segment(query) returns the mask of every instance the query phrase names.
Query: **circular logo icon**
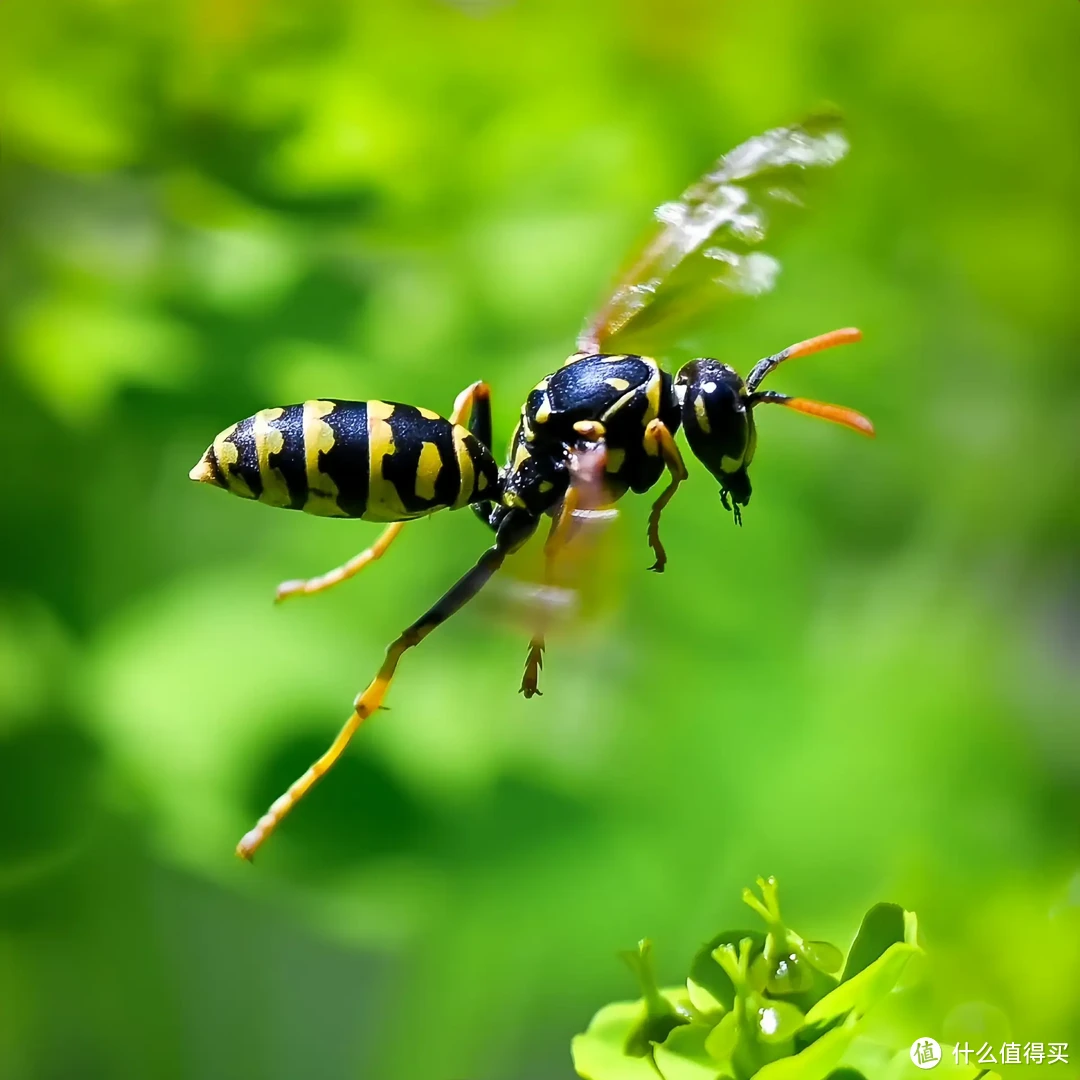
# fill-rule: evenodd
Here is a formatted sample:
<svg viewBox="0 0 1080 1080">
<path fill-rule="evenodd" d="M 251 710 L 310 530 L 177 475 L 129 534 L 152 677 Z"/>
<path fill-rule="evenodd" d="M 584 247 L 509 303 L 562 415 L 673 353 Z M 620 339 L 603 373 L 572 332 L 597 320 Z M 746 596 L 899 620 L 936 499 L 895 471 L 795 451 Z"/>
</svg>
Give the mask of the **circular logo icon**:
<svg viewBox="0 0 1080 1080">
<path fill-rule="evenodd" d="M 937 1066 L 941 1059 L 941 1048 L 939 1043 L 931 1037 L 922 1037 L 915 1040 L 912 1044 L 909 1052 L 912 1063 L 917 1067 L 924 1070 L 931 1069 Z"/>
</svg>

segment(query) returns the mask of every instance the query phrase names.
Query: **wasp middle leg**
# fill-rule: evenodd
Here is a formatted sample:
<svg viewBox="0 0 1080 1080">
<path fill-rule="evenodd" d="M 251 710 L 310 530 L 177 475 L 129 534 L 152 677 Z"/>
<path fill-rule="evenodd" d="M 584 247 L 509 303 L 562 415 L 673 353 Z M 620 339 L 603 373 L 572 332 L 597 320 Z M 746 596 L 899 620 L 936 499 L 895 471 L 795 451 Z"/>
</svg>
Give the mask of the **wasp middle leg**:
<svg viewBox="0 0 1080 1080">
<path fill-rule="evenodd" d="M 353 577 L 368 565 L 382 557 L 400 534 L 407 522 L 399 521 L 390 524 L 382 531 L 373 544 L 343 564 L 323 574 L 311 578 L 286 581 L 277 587 L 275 600 L 279 602 L 295 596 L 321 593 Z M 481 380 L 464 389 L 457 397 L 449 420 L 456 425 L 461 424 L 468 418 L 469 429 L 489 450 L 491 441 L 491 412 L 489 386 Z"/>
<path fill-rule="evenodd" d="M 269 810 L 240 841 L 236 850 L 240 857 L 250 861 L 258 849 L 283 819 L 308 791 L 337 761 L 362 723 L 380 708 L 393 679 L 402 656 L 458 611 L 483 588 L 509 555 L 520 548 L 536 530 L 537 519 L 524 511 L 516 510 L 507 514 L 498 528 L 495 544 L 482 554 L 477 563 L 446 592 L 441 599 L 388 646 L 384 660 L 372 682 L 355 700 L 353 712 L 326 752 L 270 806 Z"/>
<path fill-rule="evenodd" d="M 581 421 L 574 427 L 586 441 L 571 451 L 570 468 L 570 484 L 553 520 L 544 548 L 544 586 L 549 589 L 554 585 L 556 561 L 561 551 L 575 535 L 580 524 L 576 516 L 589 514 L 605 501 L 602 479 L 607 461 L 603 424 L 592 421 Z M 541 606 L 538 622 L 529 646 L 520 691 L 527 699 L 542 694 L 538 686 L 546 643 L 546 623 Z"/>
<path fill-rule="evenodd" d="M 277 588 L 275 599 L 279 602 L 294 596 L 303 595 L 311 595 L 325 591 L 354 576 L 370 563 L 382 557 L 403 529 L 407 522 L 394 522 L 387 526 L 372 545 L 345 563 L 324 574 L 308 579 L 293 580 L 281 583 Z"/>
<path fill-rule="evenodd" d="M 580 492 L 572 485 L 568 489 L 558 512 L 553 518 L 544 549 L 544 588 L 551 588 L 554 583 L 554 566 L 558 553 L 568 540 L 574 512 L 580 501 Z M 521 685 L 519 691 L 528 699 L 542 694 L 538 686 L 539 674 L 543 667 L 543 655 L 546 648 L 546 631 L 542 600 L 537 618 L 537 625 L 530 642 Z"/>
<path fill-rule="evenodd" d="M 663 572 L 667 561 L 667 556 L 659 535 L 660 517 L 681 483 L 687 478 L 688 473 L 680 451 L 670 431 L 664 423 L 657 419 L 648 424 L 645 434 L 645 446 L 650 455 L 662 454 L 670 475 L 670 482 L 652 506 L 648 524 L 648 540 L 656 560 L 650 569 L 659 573 Z"/>
</svg>

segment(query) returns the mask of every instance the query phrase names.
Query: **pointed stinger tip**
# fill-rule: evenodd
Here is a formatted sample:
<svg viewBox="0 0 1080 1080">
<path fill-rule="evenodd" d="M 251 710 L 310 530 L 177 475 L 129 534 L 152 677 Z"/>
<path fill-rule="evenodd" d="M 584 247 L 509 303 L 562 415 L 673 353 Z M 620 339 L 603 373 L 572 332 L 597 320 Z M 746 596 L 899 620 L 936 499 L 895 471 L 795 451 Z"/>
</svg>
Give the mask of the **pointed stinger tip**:
<svg viewBox="0 0 1080 1080">
<path fill-rule="evenodd" d="M 189 473 L 189 478 L 193 481 L 214 484 L 221 487 L 220 475 L 211 448 L 207 451 Z"/>
</svg>

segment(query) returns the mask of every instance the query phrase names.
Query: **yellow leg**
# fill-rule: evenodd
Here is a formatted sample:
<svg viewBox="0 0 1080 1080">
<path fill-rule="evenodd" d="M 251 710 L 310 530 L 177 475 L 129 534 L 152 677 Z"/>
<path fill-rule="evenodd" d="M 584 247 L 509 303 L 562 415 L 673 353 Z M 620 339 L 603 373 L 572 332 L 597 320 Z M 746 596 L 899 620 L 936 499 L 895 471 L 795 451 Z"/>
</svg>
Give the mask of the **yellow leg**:
<svg viewBox="0 0 1080 1080">
<path fill-rule="evenodd" d="M 342 565 L 322 575 L 313 578 L 288 581 L 278 585 L 275 599 L 279 602 L 296 595 L 310 595 L 327 590 L 359 573 L 368 564 L 382 557 L 404 527 L 405 522 L 395 522 L 387 526 L 372 545 Z"/>
<path fill-rule="evenodd" d="M 242 837 L 236 849 L 237 855 L 249 861 L 282 820 L 309 790 L 337 761 L 362 723 L 380 708 L 404 653 L 416 645 L 475 596 L 500 567 L 507 556 L 522 546 L 535 530 L 537 522 L 530 514 L 513 510 L 500 525 L 495 544 L 482 555 L 476 564 L 451 587 L 438 602 L 390 644 L 376 676 L 362 694 L 355 699 L 353 712 L 326 752 L 274 802 L 251 830 Z"/>
<path fill-rule="evenodd" d="M 554 516 L 545 545 L 544 585 L 548 587 L 554 585 L 556 560 L 561 550 L 572 540 L 581 524 L 577 517 L 579 511 L 586 513 L 594 511 L 607 500 L 603 480 L 607 459 L 603 424 L 592 421 L 583 421 L 575 424 L 575 430 L 585 441 L 571 451 L 570 471 L 571 479 L 558 513 Z M 542 608 L 536 629 L 530 643 L 520 691 L 527 698 L 540 694 L 538 683 L 545 647 L 545 621 Z"/>
<path fill-rule="evenodd" d="M 655 556 L 655 562 L 650 569 L 656 572 L 663 572 L 667 559 L 659 534 L 659 525 L 661 514 L 674 495 L 679 485 L 687 478 L 688 474 L 680 452 L 670 431 L 659 419 L 653 421 L 646 427 L 645 440 L 646 451 L 652 455 L 661 453 L 670 474 L 669 484 L 653 504 L 648 525 L 648 540 Z"/>
<path fill-rule="evenodd" d="M 405 522 L 394 522 L 384 529 L 373 544 L 344 564 L 314 578 L 285 581 L 278 586 L 276 592 L 276 601 L 280 602 L 294 596 L 311 595 L 325 591 L 354 576 L 372 562 L 382 557 L 403 529 Z M 488 417 L 486 427 L 490 429 L 489 408 L 489 391 L 485 382 L 479 381 L 470 385 L 457 396 L 450 418 L 452 424 L 461 424 L 472 414 L 475 404 L 481 405 L 484 417 Z"/>
<path fill-rule="evenodd" d="M 544 575 L 544 585 L 550 587 L 554 581 L 554 566 L 556 557 L 569 538 L 574 512 L 580 504 L 580 490 L 572 484 L 568 489 L 557 515 L 553 518 L 544 549 L 545 564 Z M 531 638 L 520 691 L 527 699 L 541 694 L 538 688 L 539 674 L 543 667 L 543 654 L 546 647 L 542 616 L 539 625 Z"/>
<path fill-rule="evenodd" d="M 379 708 L 392 680 L 401 656 L 411 645 L 418 643 L 434 626 L 417 635 L 415 640 L 407 642 L 403 634 L 390 647 L 376 677 L 354 704 L 354 711 L 324 754 L 274 802 L 253 828 L 242 837 L 236 848 L 237 855 L 251 862 L 257 850 L 282 820 L 320 778 L 333 766 L 344 751 L 364 720 Z"/>
<path fill-rule="evenodd" d="M 476 381 L 460 393 L 456 398 L 450 419 L 453 424 L 462 424 L 472 414 L 474 403 L 480 401 L 487 403 L 489 398 L 489 387 L 482 381 Z"/>
</svg>

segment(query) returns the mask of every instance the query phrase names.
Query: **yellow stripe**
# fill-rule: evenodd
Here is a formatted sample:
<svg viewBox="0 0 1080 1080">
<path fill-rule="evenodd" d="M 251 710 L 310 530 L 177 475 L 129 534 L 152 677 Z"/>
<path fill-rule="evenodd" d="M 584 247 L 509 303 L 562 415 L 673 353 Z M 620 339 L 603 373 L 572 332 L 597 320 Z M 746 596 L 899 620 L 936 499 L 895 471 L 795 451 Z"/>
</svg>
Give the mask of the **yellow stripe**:
<svg viewBox="0 0 1080 1080">
<path fill-rule="evenodd" d="M 658 417 L 660 409 L 660 394 L 662 382 L 659 368 L 652 362 L 652 375 L 646 389 L 648 408 L 642 422 L 647 424 Z"/>
<path fill-rule="evenodd" d="M 417 497 L 426 501 L 431 501 L 434 497 L 438 478 L 442 470 L 442 458 L 438 447 L 434 442 L 426 441 L 422 444 L 418 460 L 415 478 L 415 492 Z"/>
<path fill-rule="evenodd" d="M 399 521 L 422 515 L 410 514 L 404 506 L 395 486 L 383 476 L 383 458 L 394 454 L 396 450 L 392 428 L 387 422 L 394 412 L 394 406 L 383 401 L 368 401 L 367 406 L 369 453 L 369 491 L 365 519 L 379 521 Z"/>
<path fill-rule="evenodd" d="M 756 428 L 753 417 L 752 411 L 748 409 L 747 413 L 749 424 L 748 439 L 744 450 L 742 462 L 743 466 L 749 466 L 754 456 L 756 449 L 757 437 Z"/>
<path fill-rule="evenodd" d="M 440 415 L 432 410 L 418 406 L 418 411 L 421 416 L 429 420 L 437 420 L 441 419 Z"/>
<path fill-rule="evenodd" d="M 245 498 L 254 498 L 254 494 L 241 474 L 231 472 L 230 466 L 239 460 L 239 451 L 236 445 L 230 440 L 239 425 L 234 424 L 217 435 L 213 444 L 214 451 L 222 475 L 229 491 Z"/>
<path fill-rule="evenodd" d="M 327 401 L 306 401 L 303 406 L 303 429 L 306 471 L 308 483 L 308 495 L 304 507 L 305 512 L 323 516 L 346 516 L 337 503 L 338 488 L 331 478 L 319 469 L 319 452 L 330 452 L 335 442 L 334 430 L 323 419 L 334 411 L 334 404 Z"/>
<path fill-rule="evenodd" d="M 697 421 L 699 426 L 703 433 L 707 434 L 711 434 L 711 428 L 703 396 L 699 394 L 694 401 L 694 408 Z"/>
<path fill-rule="evenodd" d="M 453 425 L 453 438 L 454 452 L 459 466 L 460 478 L 460 484 L 457 497 L 452 505 L 452 509 L 458 509 L 466 505 L 472 496 L 475 483 L 475 469 L 466 444 L 468 433 L 461 425 Z M 481 473 L 481 480 L 485 479 Z"/>
<path fill-rule="evenodd" d="M 634 398 L 638 391 L 636 387 L 624 394 L 610 407 L 601 415 L 601 422 L 605 422 L 621 408 Z M 643 423 L 647 423 L 649 418 L 647 416 Z"/>
<path fill-rule="evenodd" d="M 622 378 L 612 377 L 604 380 L 605 383 L 620 392 L 622 392 L 628 389 L 630 385 L 629 381 Z"/>
<path fill-rule="evenodd" d="M 545 392 L 543 399 L 535 412 L 535 419 L 537 423 L 544 423 L 550 418 L 551 412 L 551 401 Z"/>
<path fill-rule="evenodd" d="M 278 507 L 286 507 L 290 505 L 291 499 L 283 474 L 269 464 L 269 455 L 281 452 L 284 442 L 284 434 L 277 428 L 271 426 L 272 422 L 280 418 L 285 410 L 281 408 L 264 409 L 254 415 L 252 428 L 259 471 L 263 486 L 260 501 Z"/>
</svg>

